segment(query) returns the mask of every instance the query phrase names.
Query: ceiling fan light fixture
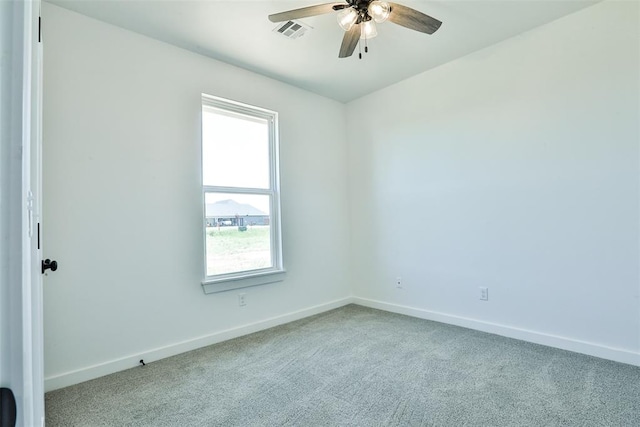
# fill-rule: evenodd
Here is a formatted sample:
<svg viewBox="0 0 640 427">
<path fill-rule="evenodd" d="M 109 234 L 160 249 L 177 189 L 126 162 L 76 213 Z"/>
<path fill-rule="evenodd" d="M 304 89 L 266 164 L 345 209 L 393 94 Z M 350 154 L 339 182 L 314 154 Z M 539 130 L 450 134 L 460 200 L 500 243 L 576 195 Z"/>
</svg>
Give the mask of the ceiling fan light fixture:
<svg viewBox="0 0 640 427">
<path fill-rule="evenodd" d="M 368 13 L 373 19 L 376 23 L 381 23 L 386 21 L 389 17 L 391 9 L 389 4 L 387 2 L 375 0 L 370 3 L 368 7 Z"/>
<path fill-rule="evenodd" d="M 375 23 L 373 19 L 370 20 L 362 23 L 361 26 L 361 34 L 360 38 L 363 39 L 371 39 L 377 36 L 377 29 Z"/>
<path fill-rule="evenodd" d="M 337 21 L 341 28 L 345 31 L 349 31 L 353 26 L 358 18 L 358 14 L 355 9 L 351 8 L 343 10 L 337 14 Z"/>
</svg>

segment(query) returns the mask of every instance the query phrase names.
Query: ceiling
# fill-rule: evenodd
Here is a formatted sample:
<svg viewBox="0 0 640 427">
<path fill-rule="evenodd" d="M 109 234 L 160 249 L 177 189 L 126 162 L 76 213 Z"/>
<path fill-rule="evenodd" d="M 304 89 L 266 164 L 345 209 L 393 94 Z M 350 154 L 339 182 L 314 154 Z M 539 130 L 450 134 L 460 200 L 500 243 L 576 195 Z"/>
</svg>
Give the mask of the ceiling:
<svg viewBox="0 0 640 427">
<path fill-rule="evenodd" d="M 298 39 L 289 39 L 273 31 L 276 25 L 267 19 L 268 14 L 327 2 L 331 0 L 307 0 L 283 1 L 261 0 L 245 1 L 186 0 L 49 0 L 49 2 L 100 20 L 276 79 L 342 102 L 347 102 L 392 84 L 526 31 L 598 2 L 598 0 L 447 0 L 441 1 L 395 0 L 444 22 L 441 28 L 431 36 L 386 22 L 378 25 L 378 37 L 369 41 L 369 52 L 360 60 L 356 52 L 351 58 L 338 59 L 338 53 L 344 32 L 340 28 L 333 13 L 300 20 L 313 28 Z"/>
</svg>

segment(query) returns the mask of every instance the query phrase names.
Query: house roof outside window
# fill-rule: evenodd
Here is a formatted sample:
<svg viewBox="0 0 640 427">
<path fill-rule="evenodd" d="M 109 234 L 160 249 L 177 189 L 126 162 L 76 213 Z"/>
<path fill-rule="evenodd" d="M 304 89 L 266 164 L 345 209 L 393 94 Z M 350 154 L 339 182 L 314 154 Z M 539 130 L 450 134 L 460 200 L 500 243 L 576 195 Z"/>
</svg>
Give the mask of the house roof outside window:
<svg viewBox="0 0 640 427">
<path fill-rule="evenodd" d="M 268 214 L 248 204 L 239 203 L 232 199 L 226 199 L 228 200 L 223 200 L 213 203 L 206 204 L 206 216 L 218 218 L 223 217 L 248 216 L 268 216 Z"/>
</svg>

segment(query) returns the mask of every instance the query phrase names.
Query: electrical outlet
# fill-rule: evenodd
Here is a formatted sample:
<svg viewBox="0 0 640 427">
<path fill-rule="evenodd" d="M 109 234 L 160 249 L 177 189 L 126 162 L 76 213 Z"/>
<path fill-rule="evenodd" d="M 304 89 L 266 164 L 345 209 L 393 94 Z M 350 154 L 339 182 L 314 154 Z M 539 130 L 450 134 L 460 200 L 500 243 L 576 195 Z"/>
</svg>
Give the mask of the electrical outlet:
<svg viewBox="0 0 640 427">
<path fill-rule="evenodd" d="M 402 277 L 398 276 L 395 280 L 395 287 L 399 289 L 401 289 L 403 288 Z"/>
<path fill-rule="evenodd" d="M 246 306 L 246 294 L 244 293 L 242 293 L 238 295 L 238 304 L 241 308 L 242 307 Z"/>
<path fill-rule="evenodd" d="M 488 301 L 488 288 L 486 287 L 479 287 L 480 291 L 480 300 L 487 301 Z"/>
</svg>

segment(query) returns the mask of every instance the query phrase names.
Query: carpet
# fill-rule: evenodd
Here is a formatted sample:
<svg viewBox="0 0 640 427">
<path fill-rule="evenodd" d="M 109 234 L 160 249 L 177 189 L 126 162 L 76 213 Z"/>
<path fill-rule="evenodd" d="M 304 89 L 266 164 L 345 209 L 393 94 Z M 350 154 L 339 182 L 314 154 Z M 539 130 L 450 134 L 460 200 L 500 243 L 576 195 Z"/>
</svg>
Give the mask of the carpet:
<svg viewBox="0 0 640 427">
<path fill-rule="evenodd" d="M 407 426 L 640 426 L 640 368 L 570 352 L 458 327 L 353 305 L 349 305 L 329 312 L 103 377 L 46 394 L 46 426 L 59 426 Z"/>
</svg>

